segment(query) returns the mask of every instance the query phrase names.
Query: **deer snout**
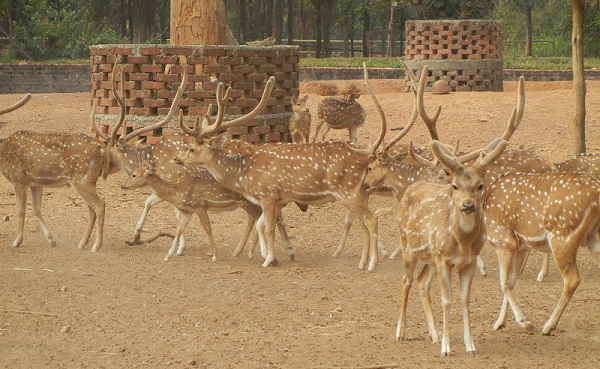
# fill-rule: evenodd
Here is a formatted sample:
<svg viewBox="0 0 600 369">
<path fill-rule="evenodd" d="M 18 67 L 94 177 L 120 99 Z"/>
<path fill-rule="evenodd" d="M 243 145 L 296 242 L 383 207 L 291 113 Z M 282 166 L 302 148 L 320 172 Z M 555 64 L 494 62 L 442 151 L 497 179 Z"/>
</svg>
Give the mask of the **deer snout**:
<svg viewBox="0 0 600 369">
<path fill-rule="evenodd" d="M 466 214 L 470 214 L 474 212 L 476 209 L 476 204 L 473 202 L 469 201 L 462 203 L 461 211 Z"/>
</svg>

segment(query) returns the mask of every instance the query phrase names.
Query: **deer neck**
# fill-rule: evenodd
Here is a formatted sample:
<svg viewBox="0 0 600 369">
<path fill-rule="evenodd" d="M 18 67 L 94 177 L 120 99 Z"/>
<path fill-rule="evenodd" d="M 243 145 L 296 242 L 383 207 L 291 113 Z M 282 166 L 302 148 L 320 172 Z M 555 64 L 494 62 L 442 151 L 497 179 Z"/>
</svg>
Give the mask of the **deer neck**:
<svg viewBox="0 0 600 369">
<path fill-rule="evenodd" d="M 238 193 L 244 188 L 243 183 L 244 174 L 249 162 L 250 154 L 230 153 L 221 149 L 217 149 L 206 146 L 204 152 L 205 160 L 202 160 L 202 164 L 215 178 L 222 185 L 228 189 Z"/>
<path fill-rule="evenodd" d="M 110 148 L 110 159 L 111 167 L 114 167 L 124 171 L 129 175 L 138 167 L 143 164 L 144 160 L 151 161 L 152 157 L 152 145 L 143 148 L 139 148 L 125 142 L 124 144 L 114 145 Z"/>
</svg>

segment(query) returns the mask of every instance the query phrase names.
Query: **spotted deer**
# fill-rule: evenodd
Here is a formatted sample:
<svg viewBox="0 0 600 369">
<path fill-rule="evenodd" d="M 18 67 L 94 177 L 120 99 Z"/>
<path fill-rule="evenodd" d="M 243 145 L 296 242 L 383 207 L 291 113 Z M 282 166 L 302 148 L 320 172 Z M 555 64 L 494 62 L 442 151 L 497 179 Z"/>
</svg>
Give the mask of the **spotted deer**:
<svg viewBox="0 0 600 369">
<path fill-rule="evenodd" d="M 508 304 L 510 306 L 518 324 L 529 331 L 533 331 L 533 325 L 524 315 L 513 294 L 518 275 L 525 261 L 530 249 L 538 250 L 552 255 L 563 277 L 563 290 L 555 308 L 542 330 L 543 335 L 548 335 L 555 331 L 562 315 L 580 282 L 580 277 L 577 267 L 576 255 L 580 246 L 587 246 L 592 253 L 597 263 L 600 264 L 600 242 L 597 237 L 600 224 L 600 182 L 588 174 L 572 172 L 555 172 L 551 173 L 509 173 L 495 180 L 486 191 L 484 197 L 484 207 L 488 241 L 496 251 L 498 258 L 501 289 L 504 295 L 499 317 L 494 326 L 495 331 L 505 326 Z"/>
<path fill-rule="evenodd" d="M 361 96 L 360 93 L 352 93 L 339 97 L 327 97 L 321 100 L 318 106 L 318 119 L 315 133 L 312 141 L 315 143 L 322 128 L 321 141 L 325 140 L 326 135 L 330 129 L 348 129 L 350 142 L 356 143 L 358 136 L 358 128 L 366 122 L 366 110 L 355 100 Z"/>
<path fill-rule="evenodd" d="M 464 342 L 467 353 L 474 355 L 476 351 L 470 327 L 470 291 L 476 264 L 476 259 L 485 243 L 485 231 L 483 221 L 482 200 L 486 167 L 500 156 L 507 146 L 507 142 L 499 138 L 490 143 L 473 164 L 462 164 L 463 158 L 458 158 L 439 141 L 433 140 L 430 145 L 432 153 L 445 169 L 437 176 L 435 181 L 419 181 L 409 186 L 402 197 L 399 207 L 398 221 L 400 236 L 400 246 L 403 254 L 404 270 L 401 312 L 396 331 L 396 340 L 405 339 L 406 319 L 406 308 L 416 266 L 419 261 L 425 264 L 417 278 L 421 297 L 426 316 L 429 334 L 434 343 L 439 340 L 434 321 L 429 290 L 433 278 L 437 275 L 440 283 L 443 313 L 443 323 L 441 343 L 441 355 L 447 357 L 450 353 L 449 326 L 450 322 L 450 308 L 452 303 L 451 274 L 456 267 L 459 276 L 463 317 Z M 440 183 L 440 176 L 447 175 L 444 183 Z"/>
<path fill-rule="evenodd" d="M 29 131 L 19 131 L 0 141 L 0 171 L 14 186 L 17 208 L 17 237 L 11 246 L 19 247 L 23 240 L 25 216 L 27 205 L 27 191 L 31 191 L 33 212 L 50 246 L 56 246 L 55 238 L 43 218 L 41 210 L 43 187 L 55 187 L 72 186 L 85 201 L 88 208 L 89 220 L 83 236 L 78 245 L 79 249 L 83 248 L 88 242 L 95 224 L 96 228 L 96 236 L 92 251 L 97 252 L 102 245 L 105 209 L 105 201 L 98 196 L 96 186 L 98 178 L 106 178 L 110 171 L 110 164 L 106 149 L 103 144 L 89 136 L 82 134 L 52 133 L 41 133 Z M 6 113 L 18 108 L 29 100 L 30 95 L 26 95 L 22 100 L 0 113 Z"/>
<path fill-rule="evenodd" d="M 151 207 L 165 200 L 173 205 L 178 222 L 178 230 L 172 246 L 164 260 L 168 261 L 173 254 L 178 242 L 177 255 L 182 255 L 186 245 L 184 230 L 192 214 L 197 214 L 207 235 L 211 249 L 211 257 L 214 262 L 217 258 L 217 249 L 213 236 L 208 211 L 226 211 L 242 208 L 248 215 L 245 231 L 234 252 L 234 257 L 239 254 L 247 241 L 255 221 L 260 215 L 260 208 L 221 186 L 208 171 L 201 167 L 183 167 L 174 163 L 173 159 L 186 147 L 189 136 L 181 133 L 165 136 L 155 143 L 142 147 L 129 142 L 149 130 L 156 130 L 167 124 L 175 112 L 178 103 L 185 90 L 187 79 L 187 69 L 184 64 L 182 80 L 166 117 L 151 125 L 133 130 L 127 134 L 118 134 L 119 129 L 126 120 L 124 83 L 118 91 L 116 79 L 117 61 L 113 69 L 112 82 L 114 96 L 120 108 L 120 117 L 108 136 L 99 129 L 92 114 L 92 126 L 95 132 L 108 143 L 112 164 L 130 175 L 129 183 L 122 185 L 128 188 L 137 188 L 148 185 L 154 193 L 146 200 L 144 209 L 135 229 L 133 244 L 142 242 L 140 238 L 145 220 Z M 278 225 L 286 252 L 293 260 L 294 253 L 280 215 L 278 215 Z M 121 81 L 125 81 L 124 67 L 120 71 Z M 153 166 L 147 166 L 150 161 Z"/>
<path fill-rule="evenodd" d="M 233 155 L 210 146 L 210 138 L 220 129 L 231 127 L 242 123 L 234 121 L 223 122 L 222 109 L 227 100 L 223 95 L 222 89 L 217 95 L 218 113 L 213 124 L 201 127 L 196 124 L 193 129 L 181 124 L 181 128 L 196 139 L 196 143 L 189 148 L 185 155 L 178 157 L 178 162 L 187 165 L 201 165 L 207 168 L 223 186 L 239 193 L 251 201 L 261 206 L 263 213 L 257 224 L 261 246 L 266 250 L 264 268 L 276 261 L 273 249 L 275 216 L 277 208 L 289 202 L 295 201 L 306 204 L 321 204 L 338 201 L 361 220 L 364 226 L 366 237 L 359 268 L 364 269 L 369 259 L 368 271 L 373 271 L 377 261 L 377 216 L 368 208 L 368 196 L 362 188 L 362 182 L 366 173 L 367 166 L 384 137 L 386 124 L 383 111 L 379 108 L 382 119 L 382 128 L 377 142 L 367 151 L 354 149 L 344 142 L 298 143 L 285 143 L 274 145 L 267 150 L 258 150 L 248 154 Z M 252 113 L 262 110 L 275 80 L 271 77 L 265 87 L 261 101 Z M 377 101 L 373 93 L 372 98 Z"/>
<path fill-rule="evenodd" d="M 308 143 L 310 134 L 311 124 L 311 115 L 306 103 L 308 98 L 308 94 L 300 98 L 293 96 L 291 100 L 291 103 L 293 111 L 289 121 L 289 128 L 292 138 L 292 142 L 299 143 L 304 142 Z"/>
<path fill-rule="evenodd" d="M 501 156 L 487 166 L 483 185 L 488 186 L 491 182 L 505 173 L 514 172 L 536 172 L 543 173 L 556 171 L 555 167 L 547 160 L 537 155 L 533 151 L 520 148 L 518 149 L 506 149 Z M 417 106 L 419 115 L 425 124 L 432 139 L 439 140 L 437 124 L 441 111 L 440 105 L 432 117 L 427 113 L 423 99 L 425 78 L 420 78 L 417 89 Z M 521 123 L 524 112 L 525 101 L 524 78 L 520 77 L 517 91 L 517 104 L 512 113 L 507 126 L 501 138 L 508 141 Z M 394 174 L 407 179 L 422 179 L 411 174 L 416 170 L 410 166 L 402 168 L 399 164 L 395 164 Z M 544 258 L 537 280 L 541 282 L 548 272 L 548 258 Z M 404 186 L 396 188 L 398 192 L 401 188 L 406 188 L 406 183 L 402 183 L 397 178 L 387 177 L 386 181 L 395 181 L 395 186 Z M 478 256 L 478 266 L 481 274 L 485 276 L 487 273 L 483 259 Z M 408 73 L 412 80 L 413 86 L 417 85 L 410 69 Z M 400 252 L 399 247 L 389 256 L 393 258 Z M 428 68 L 424 66 L 421 76 L 427 76 Z M 393 161 L 389 160 L 383 165 L 388 165 Z M 424 149 L 419 152 L 429 155 Z M 365 182 L 374 181 L 371 177 Z M 408 170 L 408 173 L 402 173 L 402 170 Z M 426 160 L 422 165 L 429 165 Z M 372 170 L 374 176 L 378 171 Z M 384 182 L 386 180 L 378 179 Z M 409 150 L 409 154 L 413 152 Z"/>
</svg>

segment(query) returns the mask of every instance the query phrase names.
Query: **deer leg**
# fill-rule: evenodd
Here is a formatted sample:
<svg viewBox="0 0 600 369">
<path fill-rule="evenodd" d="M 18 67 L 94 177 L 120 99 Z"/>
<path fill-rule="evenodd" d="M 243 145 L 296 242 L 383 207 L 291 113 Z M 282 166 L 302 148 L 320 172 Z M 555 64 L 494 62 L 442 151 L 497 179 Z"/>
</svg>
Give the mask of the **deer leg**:
<svg viewBox="0 0 600 369">
<path fill-rule="evenodd" d="M 406 322 L 406 313 L 408 301 L 410 290 L 412 286 L 414 276 L 414 272 L 416 265 L 416 261 L 411 255 L 407 255 L 404 259 L 404 275 L 402 279 L 403 286 L 402 293 L 402 299 L 400 315 L 397 325 L 396 332 L 396 341 L 402 340 L 405 338 Z"/>
<path fill-rule="evenodd" d="M 56 246 L 55 240 L 49 228 L 45 222 L 42 216 L 41 208 L 42 204 L 43 188 L 41 187 L 31 187 L 32 200 L 32 204 L 33 212 L 35 216 L 38 220 L 40 226 L 50 246 Z"/>
<path fill-rule="evenodd" d="M 175 236 L 173 240 L 172 244 L 167 254 L 163 260 L 168 261 L 175 252 L 181 236 L 185 229 L 193 213 L 184 212 L 180 212 L 178 219 L 178 223 Z"/>
<path fill-rule="evenodd" d="M 200 220 L 202 226 L 206 233 L 208 237 L 209 243 L 211 250 L 211 259 L 213 262 L 217 261 L 217 247 L 213 237 L 211 225 L 209 217 L 207 212 L 205 208 L 200 208 L 196 213 Z M 181 255 L 178 250 L 177 255 Z"/>
<path fill-rule="evenodd" d="M 243 236 L 234 250 L 232 254 L 232 256 L 237 257 L 241 251 L 242 251 L 246 244 L 255 224 L 256 220 L 254 217 L 247 213 L 247 221 Z M 251 252 L 255 251 L 254 250 L 255 245 L 251 246 Z"/>
<path fill-rule="evenodd" d="M 515 319 L 520 326 L 530 332 L 532 332 L 534 327 L 527 319 L 521 311 L 514 297 L 513 292 L 522 264 L 525 263 L 529 250 L 527 249 L 521 248 L 514 252 L 506 250 L 503 257 L 504 260 L 501 264 L 499 256 L 500 275 L 500 282 L 504 296 L 503 303 L 503 309 L 501 309 L 501 314 L 497 322 L 494 326 L 495 331 L 503 327 L 506 319 L 507 307 L 506 305 L 510 305 Z"/>
<path fill-rule="evenodd" d="M 479 269 L 481 275 L 485 277 L 487 276 L 487 272 L 486 268 L 485 263 L 481 255 L 478 255 L 476 260 L 477 264 L 477 266 Z"/>
<path fill-rule="evenodd" d="M 18 184 L 14 184 L 15 193 L 17 209 L 17 236 L 12 246 L 17 248 L 22 242 L 23 238 L 25 218 L 27 205 L 27 193 L 28 187 Z"/>
<path fill-rule="evenodd" d="M 292 245 L 289 239 L 282 216 L 281 209 L 277 209 L 276 224 L 283 242 L 283 247 L 290 260 L 294 261 L 295 257 L 295 253 Z"/>
<path fill-rule="evenodd" d="M 353 213 L 347 210 L 345 216 L 342 232 L 342 237 L 338 246 L 336 250 L 333 255 L 334 258 L 337 258 L 343 252 L 349 233 L 351 227 L 354 221 L 355 217 Z"/>
<path fill-rule="evenodd" d="M 81 250 L 88 242 L 95 223 L 96 225 L 96 239 L 91 251 L 96 252 L 102 245 L 103 232 L 105 213 L 105 202 L 97 195 L 96 188 L 96 183 L 84 183 L 80 184 L 73 181 L 72 184 L 80 195 L 85 201 L 87 203 L 89 216 L 89 222 L 83 237 L 78 246 Z"/>
<path fill-rule="evenodd" d="M 571 299 L 580 282 L 580 277 L 576 263 L 576 256 L 578 247 L 581 242 L 579 238 L 575 235 L 570 235 L 570 239 L 559 238 L 555 237 L 549 240 L 550 246 L 552 249 L 555 261 L 563 277 L 563 290 L 556 306 L 550 317 L 542 329 L 543 335 L 549 335 L 555 330 L 564 311 Z"/>
<path fill-rule="evenodd" d="M 264 220 L 264 238 L 266 249 L 267 254 L 264 262 L 262 267 L 267 267 L 272 264 L 275 266 L 277 265 L 277 261 L 274 254 L 275 230 L 277 214 L 277 202 L 270 201 L 262 206 L 263 212 L 261 216 Z"/>
<path fill-rule="evenodd" d="M 461 289 L 460 288 L 461 298 L 461 302 L 463 318 L 464 344 L 467 352 L 470 356 L 474 356 L 476 351 L 471 331 L 470 322 L 470 293 L 475 269 L 475 265 L 472 263 L 459 269 L 459 278 Z"/>
<path fill-rule="evenodd" d="M 549 268 L 550 254 L 548 253 L 544 253 L 541 268 L 539 273 L 536 279 L 538 282 L 542 282 L 547 275 L 548 273 Z"/>
<path fill-rule="evenodd" d="M 140 243 L 140 239 L 142 230 L 145 223 L 146 218 L 150 209 L 154 206 L 158 204 L 163 201 L 159 196 L 153 193 L 146 199 L 142 213 L 135 227 L 134 234 L 134 238 L 132 244 Z"/>
<path fill-rule="evenodd" d="M 440 285 L 440 293 L 442 302 L 443 318 L 443 322 L 441 346 L 441 356 L 448 357 L 451 351 L 450 348 L 449 330 L 450 326 L 450 311 L 452 303 L 451 274 L 451 267 L 442 263 L 438 263 L 437 268 L 438 278 Z"/>
<path fill-rule="evenodd" d="M 321 141 L 325 141 L 325 138 L 327 134 L 331 128 L 328 124 L 325 124 L 323 130 L 323 132 L 321 136 Z"/>
<path fill-rule="evenodd" d="M 357 142 L 358 132 L 358 126 L 353 126 L 349 127 L 349 139 L 351 143 L 355 143 Z"/>
<path fill-rule="evenodd" d="M 424 264 L 423 268 L 417 277 L 417 280 L 419 284 L 419 292 L 423 307 L 425 312 L 429 335 L 433 343 L 439 342 L 439 336 L 435 326 L 432 307 L 431 303 L 430 290 L 432 280 L 435 278 L 437 272 L 436 268 L 434 268 L 427 264 Z"/>
<path fill-rule="evenodd" d="M 318 119 L 315 133 L 313 137 L 312 142 L 316 142 L 320 131 L 321 131 L 322 127 L 324 123 L 324 122 L 322 119 Z"/>
</svg>

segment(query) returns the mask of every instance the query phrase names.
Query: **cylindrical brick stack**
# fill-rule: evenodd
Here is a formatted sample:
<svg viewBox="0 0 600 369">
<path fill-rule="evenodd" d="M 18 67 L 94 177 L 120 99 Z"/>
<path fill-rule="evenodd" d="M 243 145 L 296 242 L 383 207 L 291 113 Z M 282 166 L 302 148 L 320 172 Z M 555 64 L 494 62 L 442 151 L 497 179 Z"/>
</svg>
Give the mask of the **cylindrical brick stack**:
<svg viewBox="0 0 600 369">
<path fill-rule="evenodd" d="M 434 20 L 432 21 L 406 21 L 406 47 L 405 54 L 407 66 L 419 74 L 425 64 L 431 73 L 427 77 L 427 89 L 431 88 L 432 84 L 439 79 L 446 80 L 453 91 L 503 91 L 502 31 L 503 27 L 501 21 L 489 20 Z M 410 83 L 407 75 L 405 79 L 406 85 L 405 90 L 410 90 Z"/>
<path fill-rule="evenodd" d="M 127 109 L 126 132 L 156 122 L 166 115 L 179 85 L 180 75 L 183 70 L 179 63 L 179 55 L 187 58 L 188 80 L 186 91 L 179 103 L 187 121 L 193 121 L 196 116 L 205 114 L 210 103 L 216 108 L 215 92 L 219 81 L 232 88 L 231 99 L 225 110 L 225 121 L 250 112 L 258 103 L 267 80 L 271 76 L 275 77 L 276 83 L 266 107 L 260 115 L 240 126 L 228 130 L 233 138 L 240 138 L 253 143 L 285 141 L 290 141 L 288 121 L 292 111 L 290 98 L 299 93 L 299 59 L 297 46 L 213 46 L 149 45 L 97 45 L 91 47 L 92 81 L 92 97 L 96 104 L 96 119 L 104 132 L 109 132 L 121 112 L 112 93 L 111 77 L 115 60 L 125 67 L 125 102 Z M 145 141 L 149 143 L 155 142 L 162 134 L 179 129 L 176 118 L 159 131 L 146 133 Z"/>
</svg>

